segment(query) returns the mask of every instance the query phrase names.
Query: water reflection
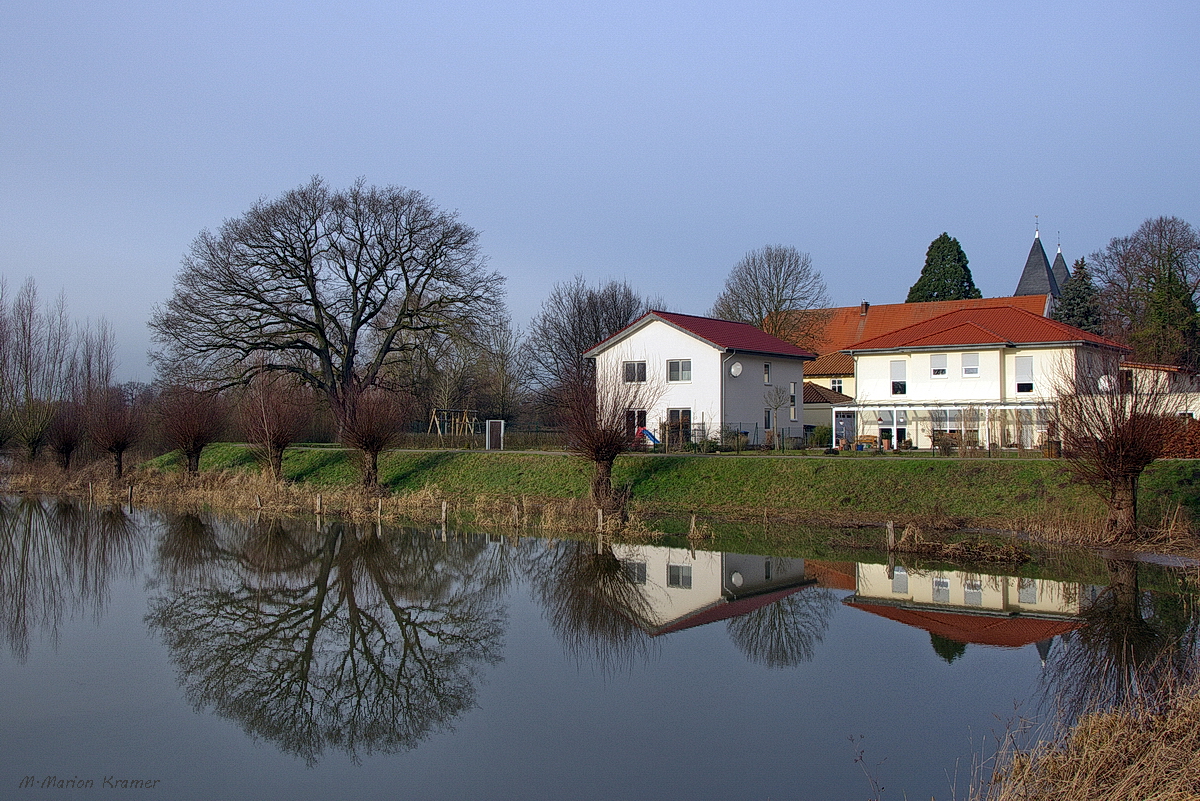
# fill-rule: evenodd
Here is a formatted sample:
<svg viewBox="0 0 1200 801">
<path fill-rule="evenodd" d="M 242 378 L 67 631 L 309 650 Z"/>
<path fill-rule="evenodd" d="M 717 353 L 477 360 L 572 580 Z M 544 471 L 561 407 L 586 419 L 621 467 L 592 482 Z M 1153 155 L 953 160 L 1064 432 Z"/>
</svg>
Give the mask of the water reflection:
<svg viewBox="0 0 1200 801">
<path fill-rule="evenodd" d="M 321 527 L 264 518 L 243 522 L 203 521 L 191 515 L 169 519 L 158 548 L 165 592 L 152 599 L 147 622 L 166 642 L 190 702 L 237 721 L 247 731 L 313 763 L 328 747 L 343 750 L 355 759 L 360 753 L 405 751 L 473 705 L 480 667 L 498 660 L 505 619 L 498 592 L 504 584 L 480 557 L 488 550 L 483 538 L 455 538 L 443 544 L 424 532 L 410 530 L 379 537 L 375 530 L 337 521 Z"/>
<path fill-rule="evenodd" d="M 1081 627 L 1062 638 L 1048 658 L 1044 679 L 1046 701 L 1054 707 L 1060 721 L 1068 724 L 1087 712 L 1104 709 L 1136 697 L 1151 699 L 1186 683 L 1196 675 L 1200 653 L 1200 609 L 1195 582 L 1184 575 L 1163 575 L 1164 582 L 1155 590 L 1142 590 L 1139 579 L 1144 566 L 1129 559 L 1111 559 L 1106 563 L 1110 581 L 1107 587 L 1094 589 L 1080 611 Z"/>
<path fill-rule="evenodd" d="M 145 545 L 144 530 L 117 506 L 91 511 L 69 501 L 0 497 L 0 615 L 4 620 L 6 639 L 14 655 L 23 662 L 39 629 L 56 641 L 60 625 L 72 614 L 88 614 L 99 621 L 108 602 L 112 583 L 119 577 L 136 575 L 140 571 Z"/>
</svg>

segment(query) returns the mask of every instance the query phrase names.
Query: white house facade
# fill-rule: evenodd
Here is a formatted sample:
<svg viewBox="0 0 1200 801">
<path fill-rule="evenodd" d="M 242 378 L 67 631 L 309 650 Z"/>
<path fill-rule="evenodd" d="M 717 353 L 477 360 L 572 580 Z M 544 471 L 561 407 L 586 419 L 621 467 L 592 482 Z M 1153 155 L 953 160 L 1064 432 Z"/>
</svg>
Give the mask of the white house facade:
<svg viewBox="0 0 1200 801">
<path fill-rule="evenodd" d="M 717 438 L 723 430 L 746 431 L 751 444 L 761 444 L 768 431 L 794 426 L 798 433 L 803 425 L 803 401 L 804 363 L 816 357 L 812 352 L 786 342 L 747 324 L 654 310 L 582 355 L 595 360 L 597 373 L 605 381 L 648 384 L 646 408 L 629 410 L 631 424 L 686 442 Z"/>
<path fill-rule="evenodd" d="M 983 447 L 1036 447 L 1045 439 L 1059 384 L 1075 373 L 1077 360 L 1090 353 L 1116 356 L 1129 351 L 1117 343 L 1016 307 L 957 311 L 852 345 L 845 351 L 854 357 L 857 395 L 852 409 L 858 417 L 858 434 L 876 436 L 893 446 L 908 442 L 914 447 L 931 447 L 940 434 L 956 434 L 962 442 Z"/>
</svg>

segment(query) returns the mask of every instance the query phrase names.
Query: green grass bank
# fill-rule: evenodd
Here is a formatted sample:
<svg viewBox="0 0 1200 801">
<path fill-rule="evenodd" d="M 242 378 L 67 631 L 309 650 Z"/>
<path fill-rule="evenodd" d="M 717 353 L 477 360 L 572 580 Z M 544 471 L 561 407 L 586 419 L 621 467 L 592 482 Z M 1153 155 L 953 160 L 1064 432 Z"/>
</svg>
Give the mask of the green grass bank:
<svg viewBox="0 0 1200 801">
<path fill-rule="evenodd" d="M 648 514 L 703 514 L 748 520 L 770 516 L 793 516 L 836 523 L 941 520 L 969 526 L 1006 527 L 1031 519 L 1082 519 L 1102 515 L 1103 505 L 1095 493 L 1075 481 L 1061 460 L 1023 460 L 802 457 L 625 455 L 614 468 L 614 483 L 629 487 L 635 508 Z M 380 457 L 380 481 L 386 489 L 399 494 L 433 488 L 442 494 L 461 497 L 568 499 L 586 496 L 591 465 L 574 456 L 509 452 L 451 451 L 392 451 Z M 1200 463 L 1180 460 L 1155 463 L 1145 474 L 1141 488 L 1142 516 L 1151 525 L 1180 507 L 1200 520 Z M 359 481 L 356 457 L 352 452 L 326 448 L 292 448 L 285 455 L 284 468 L 287 479 L 319 487 L 351 487 Z M 259 468 L 243 445 L 220 444 L 206 449 L 201 470 L 253 471 Z M 156 466 L 169 466 L 172 456 L 156 459 Z"/>
</svg>

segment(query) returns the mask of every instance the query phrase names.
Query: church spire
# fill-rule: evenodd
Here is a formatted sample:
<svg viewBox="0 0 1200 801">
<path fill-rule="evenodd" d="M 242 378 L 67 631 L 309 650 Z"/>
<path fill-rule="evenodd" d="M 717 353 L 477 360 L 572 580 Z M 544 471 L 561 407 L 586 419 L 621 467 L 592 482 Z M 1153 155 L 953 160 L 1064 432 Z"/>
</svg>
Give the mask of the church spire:
<svg viewBox="0 0 1200 801">
<path fill-rule="evenodd" d="M 1040 239 L 1040 233 L 1035 215 L 1035 236 L 1014 296 L 1031 295 L 1042 295 L 1049 294 L 1057 298 L 1060 293 L 1060 287 L 1045 252 Z"/>
</svg>

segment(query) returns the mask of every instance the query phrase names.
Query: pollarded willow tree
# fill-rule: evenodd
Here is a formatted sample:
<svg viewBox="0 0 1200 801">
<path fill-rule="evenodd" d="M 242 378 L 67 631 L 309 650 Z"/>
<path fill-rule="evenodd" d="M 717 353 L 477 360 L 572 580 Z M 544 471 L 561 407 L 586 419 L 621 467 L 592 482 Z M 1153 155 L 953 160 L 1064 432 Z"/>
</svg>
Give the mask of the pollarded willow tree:
<svg viewBox="0 0 1200 801">
<path fill-rule="evenodd" d="M 261 200 L 242 216 L 226 221 L 216 232 L 202 231 L 185 257 L 171 298 L 155 311 L 150 324 L 159 349 L 152 355 L 160 372 L 169 378 L 228 385 L 244 383 L 260 372 L 291 374 L 323 395 L 343 425 L 356 416 L 355 405 L 373 386 L 397 389 L 403 365 L 432 335 L 476 336 L 503 315 L 503 277 L 487 269 L 478 246 L 478 233 L 416 190 L 368 186 L 361 179 L 346 190 L 332 190 L 317 176 L 307 184 L 271 200 Z"/>
</svg>

